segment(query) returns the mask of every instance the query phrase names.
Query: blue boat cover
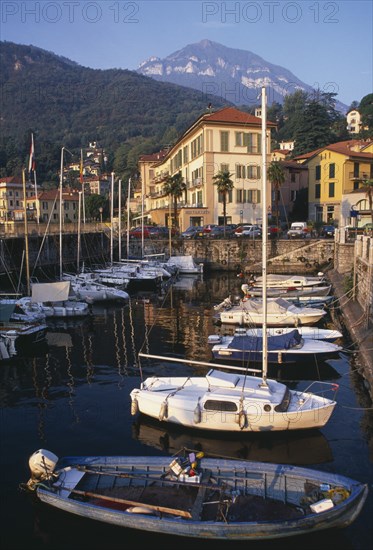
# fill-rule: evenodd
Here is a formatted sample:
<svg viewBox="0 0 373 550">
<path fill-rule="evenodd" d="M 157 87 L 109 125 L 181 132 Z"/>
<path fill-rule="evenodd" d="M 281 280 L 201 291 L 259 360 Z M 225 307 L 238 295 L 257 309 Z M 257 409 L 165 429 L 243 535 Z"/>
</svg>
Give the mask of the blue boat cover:
<svg viewBox="0 0 373 550">
<path fill-rule="evenodd" d="M 294 328 L 294 330 L 286 334 L 270 336 L 267 339 L 267 347 L 268 351 L 275 350 L 290 349 L 300 344 L 302 337 L 298 330 Z M 228 348 L 237 349 L 244 351 L 262 351 L 263 347 L 263 338 L 246 334 L 240 335 L 233 336 L 232 341 L 228 344 Z"/>
</svg>

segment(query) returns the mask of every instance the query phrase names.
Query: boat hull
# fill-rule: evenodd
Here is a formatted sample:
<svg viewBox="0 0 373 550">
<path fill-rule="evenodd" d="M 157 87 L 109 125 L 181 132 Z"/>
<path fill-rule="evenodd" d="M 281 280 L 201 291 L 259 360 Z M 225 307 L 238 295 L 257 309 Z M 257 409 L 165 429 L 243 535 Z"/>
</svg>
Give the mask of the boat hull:
<svg viewBox="0 0 373 550">
<path fill-rule="evenodd" d="M 202 489 L 196 486 L 194 492 L 197 496 L 191 506 L 189 517 L 145 512 L 143 508 L 139 507 L 139 513 L 130 513 L 97 498 L 76 499 L 71 496 L 76 487 L 89 487 L 94 484 L 86 481 L 79 475 L 74 477 L 79 480 L 80 485 L 73 481 L 67 490 L 57 488 L 49 489 L 44 485 L 36 489 L 37 496 L 42 502 L 78 516 L 118 526 L 157 533 L 199 539 L 248 540 L 258 540 L 282 538 L 311 533 L 331 528 L 343 528 L 351 524 L 359 514 L 365 502 L 368 490 L 366 485 L 338 475 L 294 466 L 245 461 L 203 458 L 200 462 L 200 470 L 203 474 L 201 485 Z M 248 498 L 253 504 L 260 498 L 279 502 L 283 500 L 285 506 L 301 508 L 296 517 L 275 518 L 269 510 L 264 520 L 259 517 L 245 521 L 236 521 L 229 516 L 223 521 L 203 519 L 205 507 L 198 496 L 205 498 L 209 490 L 224 482 L 224 494 L 231 492 L 242 493 L 242 498 Z M 100 464 L 101 472 L 116 470 L 131 475 L 135 472 L 146 472 L 154 478 L 164 477 L 170 466 L 171 457 L 71 457 L 62 460 L 62 464 L 70 470 L 62 470 L 63 479 L 68 479 L 75 475 L 74 464 L 90 469 Z M 309 504 L 303 504 L 306 483 L 318 487 L 328 486 L 335 490 L 345 491 L 345 498 L 328 509 L 318 513 L 310 512 Z M 194 491 L 190 484 L 177 482 L 178 487 L 185 491 Z M 203 479 L 209 479 L 210 474 L 217 482 L 211 483 Z M 110 479 L 105 478 L 105 485 L 109 485 Z M 241 504 L 239 499 L 235 509 Z M 235 506 L 232 499 L 230 506 Z"/>
</svg>

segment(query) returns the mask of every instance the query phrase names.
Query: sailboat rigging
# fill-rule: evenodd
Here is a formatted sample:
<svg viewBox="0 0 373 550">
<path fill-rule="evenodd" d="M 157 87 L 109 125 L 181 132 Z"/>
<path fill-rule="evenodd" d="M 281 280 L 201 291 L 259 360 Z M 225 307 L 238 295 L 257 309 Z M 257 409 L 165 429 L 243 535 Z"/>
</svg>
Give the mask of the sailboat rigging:
<svg viewBox="0 0 373 550">
<path fill-rule="evenodd" d="M 268 138 L 266 134 L 266 89 L 262 87 L 262 190 L 263 204 L 262 208 L 263 228 L 262 254 L 263 296 L 263 317 L 262 321 L 263 347 L 261 376 L 256 376 L 257 372 L 245 366 L 241 375 L 236 372 L 224 372 L 233 368 L 228 366 L 192 361 L 196 365 L 212 367 L 205 376 L 164 377 L 152 376 L 141 382 L 140 388 L 133 389 L 131 393 L 131 411 L 134 416 L 138 412 L 161 421 L 210 431 L 249 432 L 278 431 L 320 428 L 328 422 L 336 405 L 335 399 L 326 397 L 326 391 L 335 392 L 339 385 L 323 382 L 312 382 L 306 390 L 302 391 L 290 389 L 284 384 L 267 377 L 268 360 L 266 276 L 267 266 L 267 202 L 266 155 Z M 139 352 L 139 357 L 189 363 L 190 361 L 168 357 L 159 357 Z M 317 383 L 320 390 L 316 393 L 310 391 Z M 254 375 L 247 374 L 254 371 Z"/>
</svg>

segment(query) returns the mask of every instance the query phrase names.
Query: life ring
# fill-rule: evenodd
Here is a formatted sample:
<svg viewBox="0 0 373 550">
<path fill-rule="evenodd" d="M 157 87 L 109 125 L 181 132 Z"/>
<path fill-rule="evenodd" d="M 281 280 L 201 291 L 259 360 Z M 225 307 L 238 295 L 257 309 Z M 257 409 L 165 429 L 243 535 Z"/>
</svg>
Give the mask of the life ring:
<svg viewBox="0 0 373 550">
<path fill-rule="evenodd" d="M 310 268 L 311 266 L 311 265 L 308 261 L 305 265 L 305 267 Z"/>
<path fill-rule="evenodd" d="M 227 261 L 225 260 L 221 260 L 221 264 L 224 265 L 228 264 L 227 263 Z"/>
<path fill-rule="evenodd" d="M 306 262 L 306 258 L 302 256 L 302 257 L 299 258 L 299 259 L 302 263 Z"/>
</svg>

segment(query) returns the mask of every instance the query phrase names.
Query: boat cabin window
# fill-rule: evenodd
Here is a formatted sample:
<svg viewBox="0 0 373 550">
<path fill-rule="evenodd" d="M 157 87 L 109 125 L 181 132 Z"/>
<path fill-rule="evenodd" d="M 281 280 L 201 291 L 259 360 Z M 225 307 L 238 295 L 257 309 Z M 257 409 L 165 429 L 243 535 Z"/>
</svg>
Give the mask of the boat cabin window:
<svg viewBox="0 0 373 550">
<path fill-rule="evenodd" d="M 288 408 L 290 403 L 291 398 L 291 394 L 289 388 L 287 388 L 284 394 L 284 396 L 280 404 L 279 404 L 275 407 L 275 411 L 278 412 L 283 412 L 287 411 Z"/>
<path fill-rule="evenodd" d="M 206 410 L 214 411 L 227 412 L 237 412 L 238 410 L 237 405 L 233 402 L 229 401 L 211 400 L 212 399 L 205 401 L 204 408 Z"/>
</svg>

